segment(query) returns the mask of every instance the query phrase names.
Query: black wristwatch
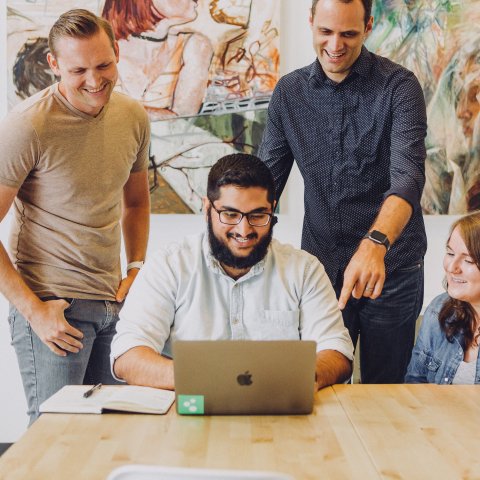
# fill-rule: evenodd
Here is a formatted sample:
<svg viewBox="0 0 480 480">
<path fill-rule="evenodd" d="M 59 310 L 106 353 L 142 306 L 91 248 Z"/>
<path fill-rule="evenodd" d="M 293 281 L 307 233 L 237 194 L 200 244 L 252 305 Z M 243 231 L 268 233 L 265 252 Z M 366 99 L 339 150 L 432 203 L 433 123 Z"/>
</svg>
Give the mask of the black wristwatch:
<svg viewBox="0 0 480 480">
<path fill-rule="evenodd" d="M 387 236 L 381 232 L 377 230 L 373 230 L 369 232 L 362 238 L 367 239 L 368 239 L 378 244 L 384 245 L 386 248 L 387 252 L 389 251 L 390 247 L 390 243 Z"/>
</svg>

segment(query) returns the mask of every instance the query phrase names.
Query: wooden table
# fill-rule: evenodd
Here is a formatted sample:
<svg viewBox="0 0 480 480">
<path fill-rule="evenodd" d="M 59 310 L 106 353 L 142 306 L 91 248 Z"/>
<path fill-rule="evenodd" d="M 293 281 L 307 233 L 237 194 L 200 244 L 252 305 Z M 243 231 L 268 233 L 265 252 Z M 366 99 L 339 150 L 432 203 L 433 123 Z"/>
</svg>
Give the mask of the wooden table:
<svg viewBox="0 0 480 480">
<path fill-rule="evenodd" d="M 333 387 L 338 399 L 355 429 L 360 441 L 368 452 L 382 478 L 391 479 L 443 479 L 447 480 L 462 479 L 469 480 L 480 479 L 480 455 L 479 451 L 480 431 L 480 387 L 473 385 L 469 386 L 415 385 L 343 385 Z"/>
<path fill-rule="evenodd" d="M 480 411 L 480 390 L 475 386 L 398 385 L 342 385 L 325 389 L 317 394 L 314 414 L 307 416 L 240 416 L 194 417 L 178 416 L 173 409 L 165 416 L 119 414 L 89 415 L 43 415 L 16 444 L 0 458 L 0 479 L 104 479 L 113 468 L 130 463 L 158 464 L 169 466 L 271 470 L 287 473 L 298 479 L 461 479 L 480 479 L 480 457 L 477 446 Z"/>
</svg>

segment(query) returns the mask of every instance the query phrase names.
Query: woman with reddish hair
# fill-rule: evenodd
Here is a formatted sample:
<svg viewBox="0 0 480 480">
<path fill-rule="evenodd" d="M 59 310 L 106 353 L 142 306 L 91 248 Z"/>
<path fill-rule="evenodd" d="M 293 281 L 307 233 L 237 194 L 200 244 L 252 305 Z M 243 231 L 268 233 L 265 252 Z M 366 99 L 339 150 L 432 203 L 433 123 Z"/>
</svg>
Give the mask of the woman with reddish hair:
<svg viewBox="0 0 480 480">
<path fill-rule="evenodd" d="M 461 218 L 454 223 L 448 240 L 443 264 L 445 272 L 445 283 L 447 292 L 435 298 L 426 310 L 405 379 L 406 383 L 469 384 L 480 384 L 480 374 L 479 346 L 480 342 L 480 211 Z"/>
<path fill-rule="evenodd" d="M 208 73 L 213 51 L 212 45 L 207 37 L 191 29 L 186 25 L 197 18 L 197 0 L 106 0 L 102 14 L 111 23 L 120 47 L 119 76 L 119 89 L 142 102 L 147 110 L 152 120 L 197 114 L 201 107 L 208 79 Z"/>
</svg>

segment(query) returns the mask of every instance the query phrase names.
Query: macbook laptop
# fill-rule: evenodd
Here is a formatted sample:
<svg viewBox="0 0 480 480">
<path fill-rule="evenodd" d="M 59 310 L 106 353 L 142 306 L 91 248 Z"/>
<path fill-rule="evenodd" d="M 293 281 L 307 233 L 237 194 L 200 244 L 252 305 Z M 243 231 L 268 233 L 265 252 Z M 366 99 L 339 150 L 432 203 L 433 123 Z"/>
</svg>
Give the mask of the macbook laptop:
<svg viewBox="0 0 480 480">
<path fill-rule="evenodd" d="M 313 408 L 315 373 L 316 345 L 315 341 L 227 341 L 177 341 L 173 343 L 174 370 L 177 413 L 199 415 L 232 414 L 310 414 Z"/>
</svg>

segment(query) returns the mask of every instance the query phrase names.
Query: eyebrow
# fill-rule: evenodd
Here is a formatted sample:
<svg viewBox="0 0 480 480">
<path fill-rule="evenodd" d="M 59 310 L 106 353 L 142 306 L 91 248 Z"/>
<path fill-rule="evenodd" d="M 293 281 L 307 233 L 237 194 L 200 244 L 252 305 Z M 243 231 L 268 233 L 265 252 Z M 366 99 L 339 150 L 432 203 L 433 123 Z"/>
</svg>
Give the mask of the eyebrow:
<svg viewBox="0 0 480 480">
<path fill-rule="evenodd" d="M 93 68 L 97 68 L 99 67 L 108 65 L 112 63 L 112 61 L 111 60 L 107 60 L 102 62 L 101 62 L 94 66 L 96 67 Z M 82 66 L 74 66 L 70 68 L 69 71 L 80 70 L 85 70 L 89 68 Z"/>
<path fill-rule="evenodd" d="M 348 30 L 339 32 L 340 34 L 344 34 L 347 33 L 351 34 L 355 33 L 356 34 L 360 34 L 361 32 L 361 30 L 354 29 L 350 29 Z M 317 29 L 326 31 L 331 32 L 333 32 L 333 30 L 325 26 L 320 25 L 316 27 L 318 28 Z"/>
<path fill-rule="evenodd" d="M 260 207 L 252 210 L 248 212 L 243 212 L 236 208 L 228 206 L 223 206 L 222 204 L 221 209 L 224 210 L 232 211 L 236 212 L 249 214 L 250 213 L 264 213 L 271 209 L 268 207 Z"/>
<path fill-rule="evenodd" d="M 467 252 L 468 253 L 460 253 L 460 255 L 468 257 L 471 257 L 471 254 Z M 453 251 L 453 249 L 447 242 L 446 247 L 446 248 L 452 251 Z"/>
</svg>

